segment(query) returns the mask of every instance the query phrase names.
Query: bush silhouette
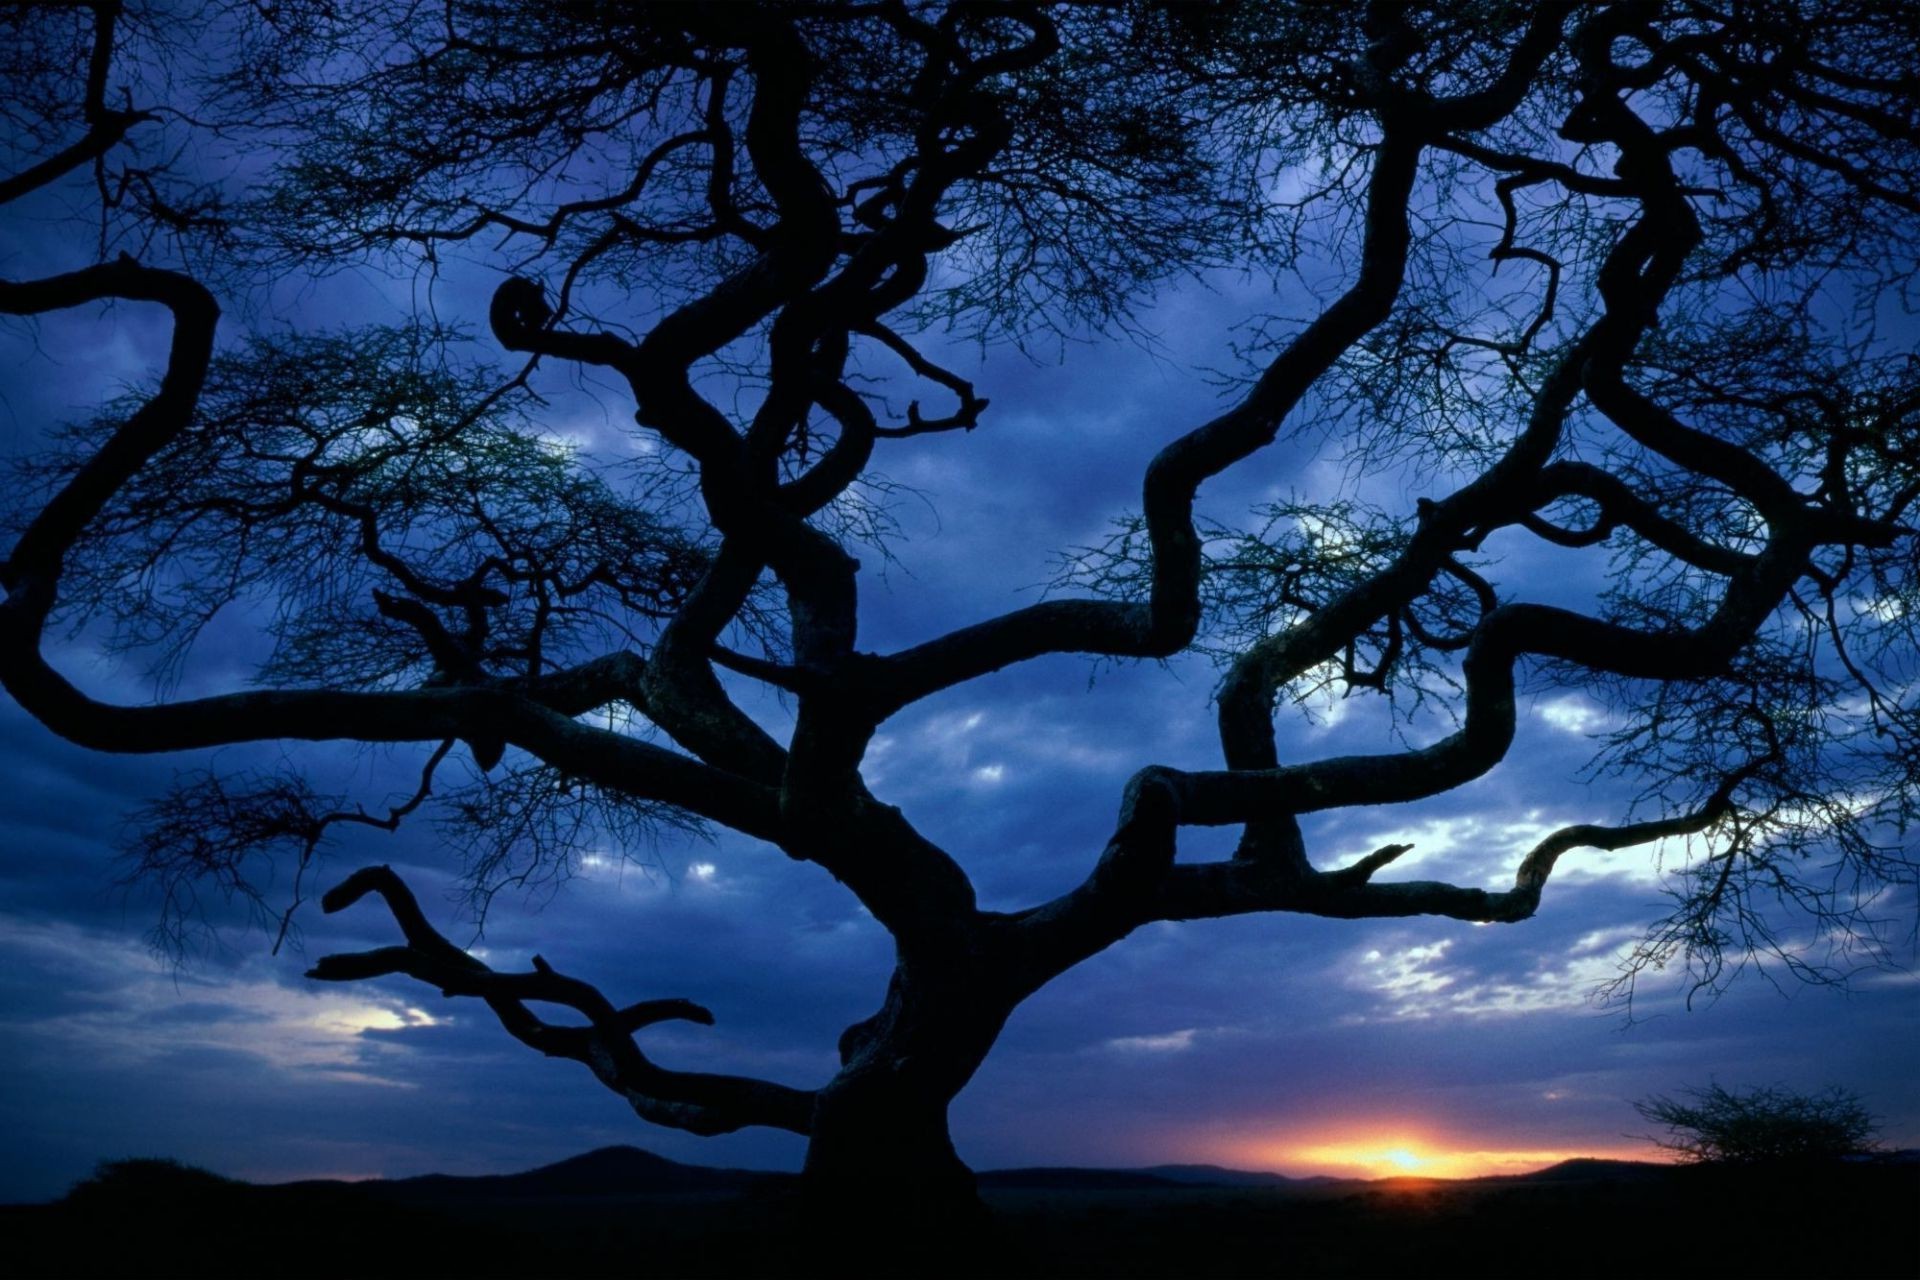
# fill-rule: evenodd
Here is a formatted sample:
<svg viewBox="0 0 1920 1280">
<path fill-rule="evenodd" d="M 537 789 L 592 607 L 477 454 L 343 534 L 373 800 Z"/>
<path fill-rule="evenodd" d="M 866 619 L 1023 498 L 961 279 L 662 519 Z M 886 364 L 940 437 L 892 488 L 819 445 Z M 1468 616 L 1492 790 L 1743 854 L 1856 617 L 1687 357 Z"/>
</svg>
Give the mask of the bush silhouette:
<svg viewBox="0 0 1920 1280">
<path fill-rule="evenodd" d="M 1774 1086 L 1735 1092 L 1714 1084 L 1684 1091 L 1680 1100 L 1657 1095 L 1634 1104 L 1642 1117 L 1666 1127 L 1669 1136 L 1651 1138 L 1658 1146 L 1677 1153 L 1684 1162 L 1744 1165 L 1832 1161 L 1873 1151 L 1877 1122 L 1854 1092 L 1835 1087 L 1812 1095 Z"/>
</svg>

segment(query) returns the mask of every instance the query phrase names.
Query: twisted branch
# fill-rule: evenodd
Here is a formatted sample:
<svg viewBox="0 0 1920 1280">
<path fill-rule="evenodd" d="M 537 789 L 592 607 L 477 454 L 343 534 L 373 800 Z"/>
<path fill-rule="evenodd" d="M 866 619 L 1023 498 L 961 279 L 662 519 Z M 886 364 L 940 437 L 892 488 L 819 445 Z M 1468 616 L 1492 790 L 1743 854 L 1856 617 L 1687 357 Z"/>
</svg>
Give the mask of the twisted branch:
<svg viewBox="0 0 1920 1280">
<path fill-rule="evenodd" d="M 412 892 L 389 866 L 374 866 L 357 871 L 321 898 L 325 913 L 341 912 L 372 892 L 384 900 L 407 944 L 323 957 L 305 975 L 319 981 L 346 982 L 400 973 L 438 988 L 445 997 L 470 996 L 483 1000 L 511 1035 L 545 1055 L 582 1062 L 608 1088 L 621 1095 L 642 1119 L 704 1135 L 730 1132 L 749 1125 L 765 1125 L 804 1134 L 810 1130 L 814 1093 L 749 1078 L 667 1070 L 652 1063 L 632 1040 L 634 1032 L 659 1022 L 678 1019 L 712 1026 L 715 1017 L 704 1007 L 683 999 L 655 999 L 617 1007 L 593 985 L 558 972 L 538 955 L 528 973 L 496 971 L 449 941 L 428 922 Z M 528 1002 L 560 1005 L 586 1018 L 586 1027 L 552 1024 L 530 1011 Z"/>
</svg>

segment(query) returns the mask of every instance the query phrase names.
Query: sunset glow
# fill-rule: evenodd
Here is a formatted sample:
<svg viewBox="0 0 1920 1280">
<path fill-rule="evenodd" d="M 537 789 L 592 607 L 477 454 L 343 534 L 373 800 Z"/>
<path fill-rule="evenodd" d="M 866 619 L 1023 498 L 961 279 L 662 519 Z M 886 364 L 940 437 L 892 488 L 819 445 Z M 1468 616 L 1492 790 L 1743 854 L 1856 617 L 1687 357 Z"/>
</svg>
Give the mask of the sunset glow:
<svg viewBox="0 0 1920 1280">
<path fill-rule="evenodd" d="M 1386 1143 L 1360 1141 L 1322 1144 L 1272 1151 L 1270 1158 L 1291 1171 L 1340 1176 L 1383 1177 L 1406 1175 L 1446 1178 L 1467 1178 L 1506 1173 L 1520 1173 L 1551 1165 L 1586 1152 L 1550 1150 L 1505 1151 L 1501 1150 L 1452 1150 L 1413 1141 Z"/>
<path fill-rule="evenodd" d="M 1645 1148 L 1537 1148 L 1511 1149 L 1426 1135 L 1412 1127 L 1310 1136 L 1293 1142 L 1239 1141 L 1206 1157 L 1231 1166 L 1265 1168 L 1297 1176 L 1380 1178 L 1409 1176 L 1453 1179 L 1522 1174 L 1580 1157 L 1646 1160 L 1657 1155 Z"/>
</svg>

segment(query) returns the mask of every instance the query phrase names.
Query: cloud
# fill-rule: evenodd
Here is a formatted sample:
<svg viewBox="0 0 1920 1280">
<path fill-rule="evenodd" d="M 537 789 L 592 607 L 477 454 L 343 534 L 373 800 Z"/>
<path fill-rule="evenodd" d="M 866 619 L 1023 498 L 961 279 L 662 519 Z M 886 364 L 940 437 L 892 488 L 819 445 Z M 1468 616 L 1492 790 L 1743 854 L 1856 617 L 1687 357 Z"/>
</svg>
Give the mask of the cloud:
<svg viewBox="0 0 1920 1280">
<path fill-rule="evenodd" d="M 1446 1017 L 1477 1019 L 1510 1017 L 1550 1010 L 1575 1010 L 1590 1006 L 1594 991 L 1616 975 L 1640 931 L 1629 930 L 1630 939 L 1604 948 L 1571 951 L 1554 959 L 1537 959 L 1527 972 L 1515 976 L 1487 972 L 1448 956 L 1452 940 L 1391 950 L 1370 949 L 1358 958 L 1354 986 L 1378 997 L 1380 1013 L 1351 1015 L 1359 1022 L 1372 1017 L 1415 1019 Z"/>
<path fill-rule="evenodd" d="M 1534 713 L 1540 720 L 1559 732 L 1582 736 L 1595 732 L 1606 725 L 1608 718 L 1605 709 L 1578 695 L 1568 695 L 1535 704 Z"/>
<path fill-rule="evenodd" d="M 295 1091 L 310 1072 L 326 1071 L 332 1079 L 386 1087 L 413 1087 L 387 1070 L 394 1054 L 405 1051 L 404 1041 L 369 1037 L 368 1032 L 436 1026 L 440 1020 L 416 1005 L 371 988 L 290 988 L 248 970 L 213 981 L 173 972 L 144 947 L 124 938 L 60 922 L 39 922 L 0 916 L 0 954 L 12 972 L 61 972 L 82 991 L 90 989 L 100 998 L 25 1013 L 16 1006 L 4 1020 L 14 1052 L 22 1057 L 109 1056 L 128 1066 L 200 1052 L 244 1053 Z"/>
<path fill-rule="evenodd" d="M 1125 1036 L 1112 1038 L 1106 1041 L 1106 1047 L 1126 1054 L 1159 1054 L 1183 1052 L 1193 1047 L 1196 1028 L 1188 1028 L 1161 1034 Z"/>
</svg>

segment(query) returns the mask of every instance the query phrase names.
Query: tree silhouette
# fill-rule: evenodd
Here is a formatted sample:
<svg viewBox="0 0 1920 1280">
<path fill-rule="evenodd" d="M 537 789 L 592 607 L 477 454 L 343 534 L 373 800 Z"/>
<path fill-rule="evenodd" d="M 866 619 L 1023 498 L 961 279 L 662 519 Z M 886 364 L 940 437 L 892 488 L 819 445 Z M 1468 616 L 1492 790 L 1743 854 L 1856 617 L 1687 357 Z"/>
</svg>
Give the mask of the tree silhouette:
<svg viewBox="0 0 1920 1280">
<path fill-rule="evenodd" d="M 1686 885 L 1635 963 L 1684 963 L 1708 986 L 1757 954 L 1823 973 L 1772 909 L 1782 899 L 1829 939 L 1868 941 L 1874 889 L 1914 879 L 1900 835 L 1917 810 L 1912 506 L 1920 495 L 1920 370 L 1899 342 L 1920 234 L 1920 110 L 1905 0 L 1287 6 L 795 0 L 722 5 L 294 0 L 178 11 L 109 1 L 8 7 L 1 18 L 11 145 L 0 201 L 53 200 L 99 256 L 60 275 L 0 281 L 0 312 L 23 318 L 113 301 L 169 311 L 167 368 L 22 464 L 0 615 L 0 678 L 22 707 L 65 739 L 107 752 L 159 752 L 263 740 L 418 744 L 406 801 L 373 813 L 292 773 L 192 777 L 153 804 L 134 852 L 178 904 L 208 881 L 244 894 L 262 849 L 306 863 L 341 825 L 395 826 L 434 804 L 477 850 L 482 894 L 601 830 L 721 823 L 835 876 L 895 938 L 898 960 L 880 1008 L 841 1037 L 839 1072 L 810 1089 L 661 1067 L 634 1040 L 650 1023 L 712 1016 L 684 1000 L 621 1003 L 547 965 L 497 972 L 445 939 L 392 871 L 363 869 L 323 897 L 329 912 L 377 894 L 399 927 L 395 946 L 318 961 L 321 981 L 401 974 L 483 1003 L 529 1047 L 580 1061 L 647 1120 L 706 1134 L 765 1124 L 807 1135 L 811 1186 L 965 1200 L 972 1181 L 948 1139 L 947 1112 L 1022 999 L 1145 924 L 1265 912 L 1513 923 L 1533 915 L 1562 856 L 1691 837 Z M 874 463 L 889 453 L 961 449 L 995 417 L 967 379 L 938 362 L 943 329 L 989 341 L 1128 329 L 1130 308 L 1163 280 L 1219 267 L 1333 283 L 1312 315 L 1251 330 L 1225 411 L 1166 427 L 1133 518 L 1069 560 L 1052 597 L 891 653 L 859 646 L 857 552 L 886 534 Z M 861 778 L 879 727 L 920 700 L 1047 654 L 1162 660 L 1195 648 L 1219 657 L 1217 769 L 1140 762 L 1078 888 L 1018 912 L 983 911 L 963 867 Z M 1298 820 L 1336 808 L 1418 801 L 1480 778 L 1506 758 L 1526 691 L 1585 688 L 1621 711 L 1595 763 L 1635 784 L 1635 810 L 1555 830 L 1522 856 L 1504 888 L 1392 878 L 1398 844 L 1332 869 L 1317 864 Z M 221 318 L 292 271 L 462 261 L 499 273 L 485 328 L 517 365 L 492 368 L 474 331 L 425 316 L 402 327 L 315 332 Z M 42 655 L 50 626 L 177 658 L 216 611 L 239 600 L 270 634 L 254 689 L 120 706 L 82 691 Z M 1219 524 L 1195 516 L 1199 489 L 1287 433 L 1321 431 L 1355 467 L 1404 464 L 1432 488 L 1397 510 L 1319 494 Z M 1275 710 L 1318 689 L 1453 716 L 1448 732 L 1358 755 L 1283 761 Z M 541 436 L 541 380 L 586 369 L 632 407 L 631 456 L 599 459 Z M 1580 607 L 1501 569 L 1501 549 L 1526 544 L 1606 557 L 1606 590 Z M 1179 830 L 1238 827 L 1231 858 L 1176 861 Z M 741 708 L 747 688 L 779 690 L 792 712 L 777 732 Z M 461 787 L 441 775 L 463 756 L 484 776 Z"/>
<path fill-rule="evenodd" d="M 1716 1084 L 1683 1091 L 1680 1099 L 1657 1095 L 1634 1104 L 1641 1117 L 1665 1127 L 1668 1137 L 1651 1139 L 1687 1163 L 1734 1165 L 1820 1164 L 1872 1152 L 1877 1123 L 1856 1094 L 1836 1087 L 1813 1095 L 1774 1086 L 1734 1092 Z"/>
</svg>

